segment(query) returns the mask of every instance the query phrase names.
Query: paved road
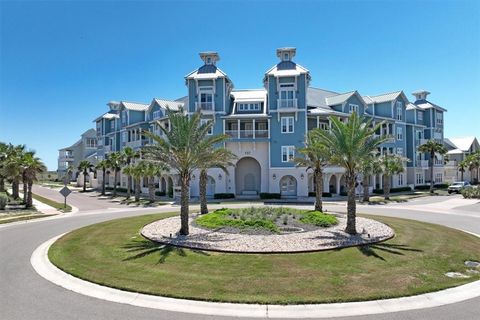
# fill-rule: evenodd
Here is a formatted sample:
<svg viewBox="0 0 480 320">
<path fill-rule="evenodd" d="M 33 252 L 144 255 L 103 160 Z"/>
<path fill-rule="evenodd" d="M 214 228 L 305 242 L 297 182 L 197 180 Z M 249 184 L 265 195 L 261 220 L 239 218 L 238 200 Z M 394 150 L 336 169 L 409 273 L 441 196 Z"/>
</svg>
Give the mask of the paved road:
<svg viewBox="0 0 480 320">
<path fill-rule="evenodd" d="M 38 276 L 30 265 L 30 257 L 35 248 L 40 244 L 56 235 L 87 225 L 115 218 L 144 214 L 148 212 L 171 211 L 171 208 L 142 209 L 125 211 L 105 210 L 105 202 L 93 199 L 86 194 L 74 194 L 75 204 L 81 212 L 58 219 L 13 225 L 0 228 L 0 319 L 46 319 L 51 320 L 78 319 L 183 319 L 228 319 L 221 317 L 200 316 L 183 313 L 174 313 L 114 303 L 83 296 L 66 290 L 51 283 Z M 417 202 L 412 202 L 407 206 L 398 205 L 382 206 L 360 206 L 358 211 L 393 216 L 404 217 L 441 224 L 474 232 L 480 233 L 480 210 L 476 210 L 480 204 L 469 204 L 461 207 L 461 210 L 454 209 L 448 214 L 416 211 L 420 207 L 433 203 L 443 202 L 448 207 L 448 202 L 456 197 L 433 197 Z M 480 314 L 480 297 L 460 303 L 435 308 L 378 315 L 335 319 L 413 320 L 414 319 L 463 320 L 478 319 Z M 343 211 L 345 207 L 338 205 L 327 206 L 330 211 Z"/>
</svg>

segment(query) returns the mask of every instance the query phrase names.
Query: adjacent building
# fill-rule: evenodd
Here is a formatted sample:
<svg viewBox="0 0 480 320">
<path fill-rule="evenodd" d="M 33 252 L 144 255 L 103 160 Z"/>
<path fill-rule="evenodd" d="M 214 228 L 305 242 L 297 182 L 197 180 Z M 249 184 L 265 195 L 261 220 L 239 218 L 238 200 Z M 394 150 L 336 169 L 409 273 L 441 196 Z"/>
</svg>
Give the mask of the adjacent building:
<svg viewBox="0 0 480 320">
<path fill-rule="evenodd" d="M 467 156 L 480 150 L 480 145 L 476 137 L 472 136 L 467 137 L 445 138 L 444 141 L 444 145 L 448 151 L 447 156 L 448 160 L 445 164 L 445 180 L 448 182 L 462 181 L 477 182 L 476 180 L 478 175 L 475 171 L 471 172 L 468 168 L 459 168 L 459 163 L 464 160 Z"/>
<path fill-rule="evenodd" d="M 97 160 L 97 142 L 98 138 L 97 133 L 94 129 L 89 129 L 82 134 L 80 139 L 72 145 L 68 147 L 59 150 L 58 163 L 58 167 L 57 172 L 60 179 L 64 177 L 67 173 L 69 167 L 75 168 L 71 177 L 74 181 L 76 179 L 78 174 L 76 169 L 81 161 L 85 159 L 89 160 L 93 164 L 95 164 Z"/>
<path fill-rule="evenodd" d="M 278 61 L 259 78 L 263 83 L 263 87 L 252 89 L 235 88 L 232 79 L 218 67 L 220 56 L 215 52 L 200 52 L 201 66 L 185 76 L 186 96 L 171 100 L 155 98 L 149 103 L 114 101 L 108 103 L 109 110 L 95 120 L 97 136 L 97 158 L 102 159 L 111 152 L 121 151 L 126 145 L 137 149 L 151 142 L 141 133 L 147 130 L 161 135 L 160 125 L 168 129 L 169 123 L 166 113 L 167 108 L 191 114 L 200 111 L 203 121 L 213 121 L 213 127 L 210 134 L 225 134 L 230 137 L 224 145 L 238 156 L 236 166 L 229 169 L 228 175 L 217 169 L 209 170 L 207 193 L 211 196 L 216 193 L 233 193 L 237 197 L 254 197 L 262 193 L 279 193 L 284 197 L 307 197 L 314 189 L 313 176 L 306 168 L 296 167 L 294 161 L 297 149 L 303 146 L 305 134 L 315 128 L 330 130 L 329 116 L 335 116 L 344 121 L 354 112 L 372 119 L 376 123 L 384 123 L 377 135 L 387 135 L 391 138 L 378 149 L 379 153 L 395 153 L 409 158 L 404 172 L 391 178 L 392 187 L 418 186 L 429 183 L 429 155 L 417 152 L 417 147 L 430 138 L 443 143 L 444 114 L 447 110 L 427 100 L 429 92 L 425 90 L 413 92 L 414 99 L 409 100 L 403 91 L 374 95 L 361 95 L 358 91 L 340 92 L 312 87 L 310 70 L 294 62 L 296 48 L 281 48 L 276 51 Z M 329 166 L 325 171 L 323 191 L 338 194 L 345 192 L 345 179 L 343 168 Z M 169 193 L 176 184 L 175 172 L 170 172 L 158 180 L 158 190 Z M 439 156 L 434 159 L 434 178 L 436 183 L 442 183 L 444 179 L 443 157 Z M 371 188 L 383 188 L 383 183 L 381 175 L 371 178 Z M 194 174 L 190 195 L 198 196 L 198 174 Z M 118 180 L 122 186 L 126 186 L 126 178 L 122 176 Z M 110 173 L 107 182 L 111 184 L 114 180 Z"/>
</svg>

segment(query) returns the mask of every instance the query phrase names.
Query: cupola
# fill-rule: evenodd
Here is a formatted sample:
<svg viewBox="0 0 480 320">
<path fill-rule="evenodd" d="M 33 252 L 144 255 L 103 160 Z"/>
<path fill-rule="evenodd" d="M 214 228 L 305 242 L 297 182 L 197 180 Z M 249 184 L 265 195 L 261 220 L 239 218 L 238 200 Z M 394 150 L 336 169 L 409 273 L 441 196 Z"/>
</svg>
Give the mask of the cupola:
<svg viewBox="0 0 480 320">
<path fill-rule="evenodd" d="M 415 96 L 416 100 L 426 100 L 427 95 L 431 93 L 425 90 L 419 90 L 414 92 L 413 91 L 412 95 Z"/>
<path fill-rule="evenodd" d="M 203 52 L 199 53 L 201 59 L 204 61 L 205 65 L 216 65 L 216 62 L 221 59 L 220 58 L 217 52 Z"/>
<path fill-rule="evenodd" d="M 295 56 L 296 52 L 296 48 L 292 47 L 285 47 L 283 48 L 279 48 L 276 50 L 277 56 L 278 57 L 279 57 L 281 61 L 291 61 L 294 56 Z"/>
</svg>

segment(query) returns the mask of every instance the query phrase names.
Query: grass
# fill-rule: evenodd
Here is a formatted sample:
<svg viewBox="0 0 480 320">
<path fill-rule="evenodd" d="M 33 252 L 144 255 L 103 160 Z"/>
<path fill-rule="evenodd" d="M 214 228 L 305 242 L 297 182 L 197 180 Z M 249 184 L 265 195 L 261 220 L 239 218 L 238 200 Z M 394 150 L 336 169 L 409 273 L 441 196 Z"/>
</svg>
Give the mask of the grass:
<svg viewBox="0 0 480 320">
<path fill-rule="evenodd" d="M 14 222 L 31 220 L 35 219 L 48 217 L 54 215 L 46 214 L 48 215 L 35 213 L 36 214 L 28 214 L 22 215 L 24 214 L 18 215 L 16 215 L 8 218 L 2 217 L 0 217 L 0 224 L 12 223 Z"/>
<path fill-rule="evenodd" d="M 251 303 L 273 303 L 277 304 L 316 303 L 381 299 L 412 295 L 444 289 L 480 279 L 478 273 L 467 279 L 454 279 L 446 277 L 445 273 L 451 271 L 465 272 L 464 260 L 480 260 L 480 239 L 450 228 L 409 220 L 386 217 L 374 217 L 380 221 L 386 223 L 396 230 L 396 238 L 374 245 L 313 253 L 291 254 L 237 254 L 196 251 L 160 245 L 144 239 L 139 233 L 142 226 L 159 219 L 175 215 L 171 213 L 140 216 L 108 221 L 78 229 L 60 238 L 49 250 L 49 257 L 56 266 L 73 275 L 99 284 L 135 292 L 189 299 Z"/>
<path fill-rule="evenodd" d="M 64 203 L 60 203 L 47 198 L 41 196 L 36 194 L 32 194 L 33 199 L 34 199 L 50 206 L 57 209 L 58 210 L 64 212 L 70 212 L 72 211 L 72 207 L 71 206 L 67 204 L 65 208 L 64 205 Z"/>
</svg>

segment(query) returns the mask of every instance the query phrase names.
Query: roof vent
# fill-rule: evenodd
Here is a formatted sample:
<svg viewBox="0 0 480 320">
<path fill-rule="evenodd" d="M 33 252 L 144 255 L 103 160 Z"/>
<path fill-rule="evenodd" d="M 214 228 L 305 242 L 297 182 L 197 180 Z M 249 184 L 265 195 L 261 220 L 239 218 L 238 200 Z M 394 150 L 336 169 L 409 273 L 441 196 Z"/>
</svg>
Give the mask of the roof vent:
<svg viewBox="0 0 480 320">
<path fill-rule="evenodd" d="M 415 96 L 416 100 L 426 100 L 427 95 L 431 93 L 425 90 L 419 90 L 414 92 L 413 91 L 412 95 Z"/>
<path fill-rule="evenodd" d="M 294 56 L 295 56 L 296 52 L 296 48 L 292 47 L 286 47 L 282 48 L 278 48 L 276 51 L 277 57 L 279 57 L 281 61 L 291 61 Z"/>
<path fill-rule="evenodd" d="M 203 52 L 199 53 L 201 59 L 204 61 L 205 65 L 215 65 L 218 60 L 220 60 L 220 58 L 217 52 Z"/>
</svg>

